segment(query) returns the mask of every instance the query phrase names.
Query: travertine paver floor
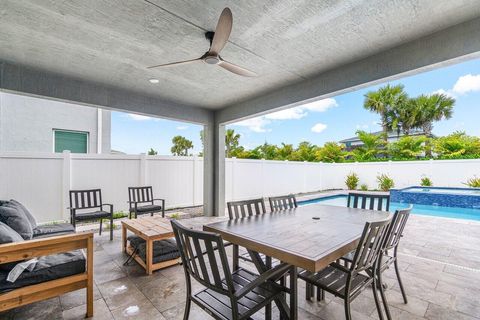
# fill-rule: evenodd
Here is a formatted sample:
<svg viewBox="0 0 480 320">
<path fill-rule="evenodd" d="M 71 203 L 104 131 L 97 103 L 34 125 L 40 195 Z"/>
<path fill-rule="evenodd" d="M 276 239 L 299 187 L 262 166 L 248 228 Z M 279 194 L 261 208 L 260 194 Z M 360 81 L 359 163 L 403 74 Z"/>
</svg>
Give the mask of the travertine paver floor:
<svg viewBox="0 0 480 320">
<path fill-rule="evenodd" d="M 394 319 L 463 319 L 480 319 L 480 223 L 466 220 L 458 220 L 412 215 L 408 223 L 404 237 L 401 242 L 400 265 L 409 300 L 408 304 L 403 304 L 393 269 L 387 270 L 385 276 L 389 289 L 387 293 L 392 314 Z M 126 258 L 121 251 L 120 231 L 115 231 L 114 241 L 108 241 L 108 232 L 101 236 L 95 235 L 95 315 L 94 319 L 183 319 L 183 314 L 185 287 L 182 266 L 176 266 L 155 272 L 152 276 L 146 276 L 142 268 L 134 263 L 128 266 L 122 265 Z M 81 319 L 85 312 L 85 294 L 84 289 L 45 301 L 0 314 L 0 319 Z M 304 283 L 299 280 L 299 319 L 344 319 L 342 301 L 327 294 L 327 299 L 323 302 L 307 302 L 304 298 Z M 353 319 L 377 319 L 376 311 L 371 291 L 367 290 L 352 303 Z M 193 307 L 190 319 L 209 319 L 209 316 L 197 307 Z M 201 218 L 182 220 L 191 225 L 200 226 L 216 218 Z M 254 315 L 256 319 L 263 319 L 263 314 Z"/>
</svg>

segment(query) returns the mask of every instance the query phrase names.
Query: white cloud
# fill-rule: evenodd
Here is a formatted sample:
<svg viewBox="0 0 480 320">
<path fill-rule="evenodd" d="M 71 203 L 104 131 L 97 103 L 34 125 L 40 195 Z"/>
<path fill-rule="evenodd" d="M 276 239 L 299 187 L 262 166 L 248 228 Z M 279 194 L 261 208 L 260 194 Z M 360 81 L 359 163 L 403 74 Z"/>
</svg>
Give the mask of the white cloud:
<svg viewBox="0 0 480 320">
<path fill-rule="evenodd" d="M 292 108 L 276 112 L 265 115 L 266 120 L 267 119 L 278 120 L 299 119 L 300 119 L 306 116 L 307 114 L 302 107 L 295 107 L 293 108 Z"/>
<path fill-rule="evenodd" d="M 328 99 L 324 99 L 316 101 L 300 106 L 300 107 L 310 111 L 319 112 L 324 112 L 333 107 L 337 107 L 339 105 L 338 104 L 334 98 L 326 98 Z"/>
<path fill-rule="evenodd" d="M 439 89 L 431 93 L 434 94 L 442 94 L 446 95 L 446 96 L 451 98 L 455 98 L 455 94 L 450 90 Z"/>
<path fill-rule="evenodd" d="M 288 109 L 276 112 L 271 113 L 264 116 L 266 119 L 277 120 L 281 120 L 300 119 L 308 115 L 308 111 L 317 112 L 324 112 L 333 107 L 339 106 L 334 98 L 328 98 L 326 99 L 320 100 L 309 103 Z"/>
<path fill-rule="evenodd" d="M 235 125 L 240 126 L 246 127 L 253 131 L 258 133 L 267 132 L 271 131 L 271 130 L 264 127 L 270 123 L 271 122 L 263 117 L 257 117 L 255 118 L 248 119 L 235 123 Z"/>
<path fill-rule="evenodd" d="M 327 125 L 322 123 L 318 123 L 314 125 L 311 129 L 312 132 L 319 133 L 323 132 L 327 127 Z"/>
<path fill-rule="evenodd" d="M 136 114 L 128 114 L 128 117 L 132 119 L 132 120 L 139 121 L 143 121 L 150 120 L 154 119 L 152 117 Z"/>
<path fill-rule="evenodd" d="M 176 129 L 179 130 L 185 130 L 189 128 L 188 126 L 177 126 Z"/>
<path fill-rule="evenodd" d="M 453 88 L 453 92 L 460 94 L 464 94 L 473 91 L 480 91 L 480 74 L 476 75 L 468 74 L 463 76 L 462 76 L 458 79 Z"/>
<path fill-rule="evenodd" d="M 262 116 L 255 118 L 249 119 L 235 123 L 235 125 L 246 127 L 255 132 L 268 132 L 272 130 L 265 127 L 275 120 L 295 120 L 303 118 L 307 116 L 309 112 L 324 112 L 333 107 L 339 106 L 334 98 L 328 98 L 326 99 L 320 100 L 309 103 L 295 107 L 275 112 Z"/>
</svg>

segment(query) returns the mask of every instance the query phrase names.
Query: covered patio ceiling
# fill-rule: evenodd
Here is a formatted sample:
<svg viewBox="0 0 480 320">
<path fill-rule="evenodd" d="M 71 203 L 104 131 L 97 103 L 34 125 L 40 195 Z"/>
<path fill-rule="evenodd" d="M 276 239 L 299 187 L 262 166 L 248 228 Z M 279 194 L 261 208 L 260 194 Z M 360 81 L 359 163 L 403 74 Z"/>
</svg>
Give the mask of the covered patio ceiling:
<svg viewBox="0 0 480 320">
<path fill-rule="evenodd" d="M 29 81 L 39 81 L 38 76 L 47 81 L 53 81 L 50 77 L 61 77 L 64 86 L 73 86 L 70 82 L 115 90 L 131 96 L 148 97 L 150 103 L 174 106 L 188 110 L 195 108 L 229 111 L 219 113 L 219 119 L 227 121 L 275 108 L 279 108 L 357 85 L 377 80 L 403 72 L 475 52 L 480 48 L 478 34 L 474 40 L 467 31 L 480 25 L 480 2 L 476 0 L 452 1 L 386 1 L 382 0 L 312 1 L 270 1 L 266 2 L 236 1 L 168 1 L 158 0 L 136 1 L 116 1 L 78 0 L 66 1 L 4 0 L 0 12 L 0 61 L 5 62 L 1 88 L 17 91 L 52 91 L 25 84 Z M 224 58 L 259 73 L 257 78 L 245 78 L 203 63 L 148 70 L 147 66 L 200 57 L 210 46 L 204 35 L 205 31 L 214 30 L 220 11 L 227 6 L 232 9 L 234 22 L 230 40 L 221 54 Z M 143 113 L 163 114 L 152 108 L 142 109 L 138 103 L 112 105 L 82 90 L 84 94 L 93 98 L 84 102 Z M 422 39 L 424 52 L 410 51 L 411 56 L 395 57 L 392 51 L 414 45 L 414 40 Z M 443 39 L 442 48 L 431 47 L 432 33 Z M 12 73 L 23 73 L 22 84 L 12 84 Z M 335 70 L 343 70 L 343 79 L 339 76 L 330 77 Z M 160 79 L 159 84 L 153 85 L 147 81 L 151 78 Z M 450 45 L 447 37 L 456 36 L 457 42 Z M 358 67 L 355 71 L 344 68 L 353 64 Z M 26 75 L 25 68 L 39 73 Z M 60 95 L 59 84 L 55 84 L 56 95 Z M 466 34 L 469 38 L 459 38 L 456 33 Z M 47 96 L 54 96 L 54 92 L 43 92 Z M 355 79 L 346 71 L 356 73 Z M 374 62 L 364 60 L 374 57 Z"/>
<path fill-rule="evenodd" d="M 198 1 L 180 0 L 174 1 L 152 0 L 137 1 L 79 0 L 3 0 L 0 10 L 0 90 L 61 100 L 82 104 L 197 123 L 205 125 L 204 176 L 204 201 L 206 214 L 223 214 L 225 189 L 224 128 L 227 123 L 334 95 L 384 81 L 480 56 L 480 0 L 397 1 L 393 0 L 295 1 L 226 1 L 212 0 Z M 210 46 L 203 33 L 213 30 L 223 7 L 230 7 L 233 13 L 233 30 L 221 55 L 227 60 L 257 72 L 259 77 L 244 78 L 217 67 L 202 63 L 148 70 L 147 66 L 200 57 Z M 150 78 L 159 79 L 159 84 L 149 83 Z"/>
</svg>

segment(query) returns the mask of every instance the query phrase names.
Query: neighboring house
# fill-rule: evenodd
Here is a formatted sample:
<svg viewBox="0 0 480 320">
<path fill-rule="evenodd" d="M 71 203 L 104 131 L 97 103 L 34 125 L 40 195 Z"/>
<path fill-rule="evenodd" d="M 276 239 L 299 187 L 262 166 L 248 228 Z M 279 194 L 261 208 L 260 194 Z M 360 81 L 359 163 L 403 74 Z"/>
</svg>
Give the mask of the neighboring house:
<svg viewBox="0 0 480 320">
<path fill-rule="evenodd" d="M 68 103 L 8 93 L 0 92 L 0 151 L 45 152 L 62 152 L 67 149 L 74 153 L 110 153 L 111 143 L 111 118 L 110 111 Z"/>
<path fill-rule="evenodd" d="M 351 138 L 350 138 L 339 141 L 339 143 L 341 143 L 345 145 L 347 151 L 350 151 L 358 147 L 363 146 L 363 142 L 356 136 Z M 405 135 L 402 133 L 398 134 L 397 132 L 389 132 L 388 134 L 387 141 L 390 142 L 396 141 Z M 418 129 L 414 129 L 410 131 L 409 136 L 425 136 L 425 134 L 422 130 Z M 380 131 L 376 132 L 371 133 L 377 135 L 382 135 L 384 131 Z"/>
</svg>

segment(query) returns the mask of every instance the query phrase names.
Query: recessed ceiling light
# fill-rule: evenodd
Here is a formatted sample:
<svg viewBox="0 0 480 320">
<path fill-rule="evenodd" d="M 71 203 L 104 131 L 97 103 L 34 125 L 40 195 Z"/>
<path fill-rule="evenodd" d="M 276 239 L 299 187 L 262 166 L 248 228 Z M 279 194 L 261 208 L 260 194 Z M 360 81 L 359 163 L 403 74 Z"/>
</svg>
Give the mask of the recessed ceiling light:
<svg viewBox="0 0 480 320">
<path fill-rule="evenodd" d="M 159 83 L 159 80 L 157 79 L 149 79 L 149 82 L 153 84 L 155 84 Z"/>
</svg>

